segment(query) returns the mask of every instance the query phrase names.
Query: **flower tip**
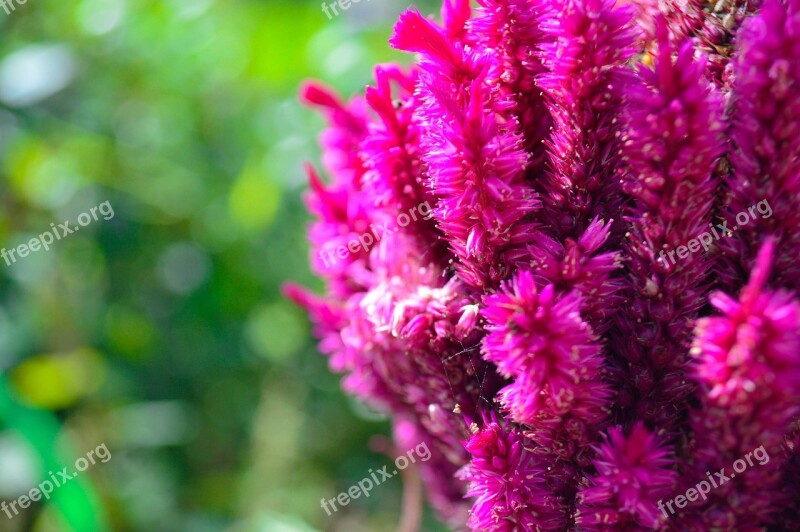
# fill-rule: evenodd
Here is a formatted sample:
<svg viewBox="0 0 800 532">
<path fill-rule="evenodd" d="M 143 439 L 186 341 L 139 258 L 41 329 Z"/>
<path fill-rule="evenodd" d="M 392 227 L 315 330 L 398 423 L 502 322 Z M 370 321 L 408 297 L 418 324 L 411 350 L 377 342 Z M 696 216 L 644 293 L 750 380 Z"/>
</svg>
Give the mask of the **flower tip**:
<svg viewBox="0 0 800 532">
<path fill-rule="evenodd" d="M 313 305 L 313 301 L 315 297 L 312 293 L 302 286 L 292 282 L 287 282 L 281 286 L 281 294 L 286 298 L 302 308 L 309 308 Z"/>
<path fill-rule="evenodd" d="M 455 51 L 440 27 L 426 18 L 416 9 L 409 9 L 400 15 L 392 36 L 389 41 L 390 45 L 396 49 L 409 52 L 415 52 L 431 56 L 431 58 L 448 63 L 454 63 L 456 58 Z"/>
<path fill-rule="evenodd" d="M 471 305 L 466 305 L 461 308 L 461 315 L 456 326 L 456 337 L 461 340 L 470 334 L 476 326 L 479 314 L 479 308 L 477 304 L 469 304 Z"/>
<path fill-rule="evenodd" d="M 748 285 L 744 289 L 741 300 L 745 303 L 752 301 L 760 294 L 769 277 L 772 265 L 776 242 L 774 237 L 770 235 L 765 240 L 760 249 L 755 262 Z"/>
<path fill-rule="evenodd" d="M 342 109 L 342 103 L 334 91 L 322 84 L 316 81 L 306 81 L 301 84 L 299 92 L 299 98 L 302 103 L 308 106 L 333 109 Z"/>
<path fill-rule="evenodd" d="M 442 5 L 441 12 L 442 22 L 450 35 L 458 35 L 463 32 L 466 22 L 471 18 L 471 11 L 470 0 L 444 0 Z"/>
</svg>

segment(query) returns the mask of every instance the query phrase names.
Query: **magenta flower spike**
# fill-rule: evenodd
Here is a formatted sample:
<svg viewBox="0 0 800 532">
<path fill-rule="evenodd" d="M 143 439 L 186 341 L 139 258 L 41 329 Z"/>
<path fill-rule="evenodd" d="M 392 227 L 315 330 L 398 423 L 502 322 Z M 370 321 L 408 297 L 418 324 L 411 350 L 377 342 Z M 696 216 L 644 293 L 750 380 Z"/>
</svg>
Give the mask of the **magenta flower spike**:
<svg viewBox="0 0 800 532">
<path fill-rule="evenodd" d="M 552 122 L 542 94 L 535 85 L 537 77 L 546 71 L 539 49 L 545 42 L 546 37 L 540 25 L 547 9 L 541 0 L 479 0 L 477 14 L 470 22 L 469 26 L 476 40 L 492 54 L 499 67 L 493 71 L 497 78 L 488 81 L 499 88 L 498 99 L 509 99 L 509 107 L 503 115 L 517 123 L 524 142 L 524 146 L 530 157 L 528 164 L 528 175 L 533 179 L 538 179 L 543 171 L 546 154 L 543 144 Z"/>
<path fill-rule="evenodd" d="M 545 463 L 525 446 L 525 438 L 519 431 L 508 426 L 504 427 L 495 420 L 486 424 L 483 429 L 474 424 L 472 435 L 464 445 L 472 457 L 472 461 L 459 472 L 458 476 L 468 482 L 469 487 L 467 496 L 475 499 L 467 524 L 473 530 L 487 531 L 546 530 L 559 530 L 563 528 L 563 508 L 560 501 L 552 495 L 545 483 L 547 473 Z"/>
<path fill-rule="evenodd" d="M 800 223 L 800 146 L 796 140 L 800 132 L 800 4 L 797 0 L 767 0 L 758 14 L 745 21 L 738 38 L 739 50 L 734 69 L 730 134 L 733 142 L 730 157 L 732 169 L 725 202 L 724 216 L 730 227 L 739 226 L 734 238 L 725 239 L 722 246 L 726 257 L 720 270 L 727 289 L 736 292 L 745 283 L 761 243 L 769 234 L 778 239 L 772 279 L 775 285 L 797 291 L 800 287 L 800 264 L 797 259 L 800 249 L 800 232 L 796 229 Z"/>
<path fill-rule="evenodd" d="M 575 239 L 569 238 L 561 242 L 540 231 L 533 235 L 533 241 L 526 246 L 525 255 L 530 258 L 527 265 L 535 275 L 539 285 L 552 284 L 557 291 L 564 293 L 573 290 L 581 295 L 581 315 L 591 327 L 595 334 L 604 334 L 611 325 L 611 319 L 617 311 L 622 299 L 620 294 L 623 282 L 615 273 L 621 266 L 622 259 L 620 251 L 607 251 L 607 245 L 611 226 L 595 218 L 579 238 Z"/>
<path fill-rule="evenodd" d="M 578 496 L 578 506 L 576 522 L 580 530 L 625 531 L 636 531 L 646 529 L 663 529 L 667 521 L 658 508 L 661 500 L 671 494 L 678 478 L 673 468 L 673 458 L 662 442 L 646 429 L 641 422 L 636 422 L 627 437 L 620 427 L 610 428 L 607 439 L 596 448 L 597 454 L 593 461 L 598 473 L 589 479 L 589 484 L 582 488 Z"/>
<path fill-rule="evenodd" d="M 486 319 L 486 335 L 483 341 L 484 358 L 496 364 L 501 375 L 515 378 L 514 382 L 500 392 L 499 399 L 514 421 L 534 427 L 552 428 L 551 424 L 554 419 L 572 418 L 572 423 L 583 422 L 587 424 L 579 434 L 592 434 L 593 430 L 607 415 L 602 409 L 609 401 L 609 392 L 599 378 L 603 363 L 600 345 L 590 328 L 580 317 L 580 297 L 573 292 L 559 299 L 551 284 L 540 291 L 536 288 L 533 277 L 529 272 L 522 272 L 499 292 L 487 297 L 483 314 Z M 555 451 L 568 443 L 551 434 L 548 429 L 534 435 L 549 449 Z M 564 457 L 571 457 L 577 449 L 564 453 Z"/>
<path fill-rule="evenodd" d="M 356 188 L 360 185 L 360 180 L 364 171 L 363 164 L 358 155 L 358 150 L 367 133 L 367 121 L 365 101 L 360 97 L 353 98 L 349 103 L 343 102 L 334 91 L 317 83 L 308 83 L 301 88 L 300 97 L 304 104 L 317 108 L 325 117 L 329 125 L 320 137 L 320 143 L 323 148 L 323 164 L 333 177 L 335 183 Z"/>
<path fill-rule="evenodd" d="M 432 457 L 418 466 L 430 506 L 451 528 L 481 531 L 666 530 L 800 530 L 800 197 L 800 0 L 772 0 L 718 3 L 636 0 L 444 0 L 439 24 L 412 8 L 401 15 L 389 45 L 416 55 L 413 66 L 379 65 L 364 95 L 345 100 L 318 84 L 305 85 L 301 98 L 324 115 L 322 176 L 309 166 L 312 268 L 324 283 L 324 296 L 290 284 L 285 294 L 308 311 L 332 371 L 341 373 L 343 390 L 391 416 L 399 449 L 424 442 Z M 748 458 L 754 463 L 701 497 L 689 491 Z"/>
<path fill-rule="evenodd" d="M 621 401 L 619 407 L 627 419 L 641 419 L 660 429 L 675 431 L 685 419 L 685 402 L 693 389 L 685 374 L 694 320 L 705 303 L 709 283 L 710 257 L 701 247 L 698 237 L 704 233 L 710 237 L 701 244 L 708 250 L 712 239 L 710 228 L 716 186 L 713 171 L 723 151 L 722 133 L 722 100 L 705 75 L 705 60 L 694 60 L 691 43 L 686 40 L 676 52 L 670 43 L 663 19 L 658 24 L 659 43 L 654 68 L 641 67 L 638 72 L 641 81 L 629 88 L 623 135 L 625 170 L 624 190 L 633 198 L 626 215 L 629 231 L 625 244 L 627 260 L 625 264 L 626 286 L 623 297 L 629 302 L 616 317 L 617 328 L 612 332 L 612 351 L 622 357 L 627 370 L 622 372 L 620 386 L 632 388 L 622 397 L 631 397 L 630 401 Z M 688 254 L 687 243 L 693 252 Z"/>
<path fill-rule="evenodd" d="M 732 60 L 735 50 L 734 41 L 737 31 L 748 16 L 752 15 L 761 4 L 761 0 L 736 0 L 711 4 L 701 0 L 631 0 L 637 11 L 637 22 L 644 34 L 643 45 L 647 48 L 657 40 L 656 33 L 657 21 L 663 18 L 667 23 L 667 30 L 673 45 L 677 45 L 691 39 L 694 49 L 707 58 L 705 65 L 706 75 L 726 96 L 729 92 L 733 79 Z"/>
<path fill-rule="evenodd" d="M 692 425 L 695 436 L 693 462 L 682 469 L 699 480 L 708 471 L 718 471 L 725 466 L 729 474 L 736 467 L 735 479 L 712 492 L 705 503 L 685 516 L 685 521 L 696 526 L 702 524 L 740 530 L 754 529 L 763 523 L 773 524 L 778 511 L 796 504 L 797 493 L 789 494 L 781 489 L 782 464 L 787 464 L 787 452 L 783 448 L 800 411 L 800 302 L 786 291 L 770 292 L 766 288 L 775 251 L 775 241 L 770 239 L 763 246 L 748 284 L 737 301 L 722 293 L 715 294 L 710 301 L 722 316 L 701 319 L 698 324 L 695 342 L 692 351 L 696 359 L 695 378 L 700 385 L 700 408 L 692 412 Z M 740 459 L 745 463 L 748 452 L 752 454 L 743 472 L 733 463 Z M 735 497 L 737 504 L 730 504 L 730 497 Z M 797 451 L 789 449 L 788 457 Z M 752 466 L 754 450 L 756 462 Z"/>
<path fill-rule="evenodd" d="M 616 127 L 624 95 L 632 79 L 631 73 L 624 65 L 634 53 L 635 27 L 631 24 L 632 10 L 626 7 L 615 8 L 613 0 L 548 0 L 546 4 L 549 11 L 541 26 L 549 41 L 542 46 L 542 56 L 547 72 L 540 77 L 538 85 L 545 92 L 547 104 L 554 121 L 552 135 L 546 142 L 550 155 L 550 169 L 539 185 L 544 199 L 543 217 L 559 238 L 578 238 L 596 216 L 606 222 L 618 217 L 623 200 L 617 175 L 620 149 Z M 611 243 L 616 245 L 622 228 L 617 226 Z"/>
<path fill-rule="evenodd" d="M 556 495 L 564 501 L 565 509 L 562 526 L 567 526 L 574 503 L 575 488 L 579 472 L 589 464 L 589 446 L 607 424 L 612 394 L 607 384 L 602 380 L 604 372 L 601 344 L 580 316 L 581 300 L 575 291 L 560 298 L 552 285 L 537 290 L 532 274 L 522 271 L 497 293 L 487 297 L 484 311 L 486 335 L 483 341 L 484 359 L 495 363 L 501 375 L 514 380 L 499 392 L 498 400 L 511 419 L 528 428 L 524 433 L 548 467 L 550 482 Z"/>
<path fill-rule="evenodd" d="M 420 53 L 420 81 L 418 89 L 422 104 L 416 115 L 423 126 L 421 142 L 428 185 L 438 199 L 434 213 L 439 229 L 446 235 L 457 261 L 453 264 L 460 277 L 469 285 L 478 288 L 495 286 L 509 275 L 513 266 L 506 258 L 508 253 L 523 246 L 535 229 L 528 216 L 537 209 L 539 204 L 531 187 L 524 182 L 524 172 L 528 158 L 515 124 L 504 121 L 494 103 L 498 99 L 491 82 L 497 78 L 496 65 L 487 51 L 475 51 L 459 42 L 449 42 L 446 31 L 414 11 L 408 11 L 401 16 L 391 42 L 398 49 Z"/>
</svg>

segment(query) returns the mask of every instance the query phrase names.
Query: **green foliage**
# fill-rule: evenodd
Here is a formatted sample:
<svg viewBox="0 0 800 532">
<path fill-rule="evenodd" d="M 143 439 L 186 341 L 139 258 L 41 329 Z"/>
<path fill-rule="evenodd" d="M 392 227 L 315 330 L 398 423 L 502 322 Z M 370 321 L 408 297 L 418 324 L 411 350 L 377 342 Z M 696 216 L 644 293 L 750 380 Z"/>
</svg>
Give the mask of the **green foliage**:
<svg viewBox="0 0 800 532">
<path fill-rule="evenodd" d="M 234 0 L 29 0 L 0 19 L 0 246 L 11 250 L 59 224 L 108 200 L 115 214 L 9 265 L 0 259 L 0 464 L 16 463 L 19 474 L 0 473 L 0 500 L 12 501 L 99 444 L 106 443 L 113 457 L 10 521 L 0 512 L 0 530 L 310 530 L 314 529 L 377 530 L 394 528 L 399 518 L 402 482 L 395 480 L 329 519 L 319 505 L 321 497 L 331 498 L 389 460 L 368 450 L 372 434 L 388 434 L 388 424 L 344 399 L 323 357 L 318 355 L 304 316 L 281 298 L 279 285 L 288 279 L 314 286 L 306 260 L 303 160 L 318 160 L 316 140 L 322 121 L 297 103 L 295 92 L 301 79 L 316 76 L 349 95 L 369 83 L 371 65 L 400 57 L 386 46 L 391 22 L 406 5 L 380 0 L 360 3 L 329 22 L 317 2 Z"/>
</svg>

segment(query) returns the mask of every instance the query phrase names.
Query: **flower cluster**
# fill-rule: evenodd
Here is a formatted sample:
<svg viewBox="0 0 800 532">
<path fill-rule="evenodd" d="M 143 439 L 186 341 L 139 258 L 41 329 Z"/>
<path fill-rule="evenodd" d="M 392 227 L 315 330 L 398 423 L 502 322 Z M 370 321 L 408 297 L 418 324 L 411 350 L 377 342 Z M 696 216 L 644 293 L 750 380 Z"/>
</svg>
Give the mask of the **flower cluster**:
<svg viewBox="0 0 800 532">
<path fill-rule="evenodd" d="M 800 230 L 800 0 L 735 1 L 713 4 L 657 0 L 476 0 L 444 0 L 440 24 L 412 9 L 402 13 L 389 44 L 416 56 L 414 66 L 379 65 L 374 84 L 348 102 L 316 82 L 303 87 L 302 100 L 321 111 L 329 123 L 321 138 L 325 179 L 309 165 L 312 265 L 327 287 L 322 297 L 290 284 L 285 293 L 308 311 L 332 370 L 344 374 L 344 390 L 392 416 L 397 432 L 429 443 L 433 458 L 418 465 L 432 506 L 452 527 L 479 530 L 708 530 L 800 529 Z M 736 477 L 674 517 L 662 514 L 658 504 L 760 445 L 769 452 L 770 463 Z M 420 219 L 326 269 L 318 264 L 319 251 L 343 244 L 424 201 L 433 207 L 430 219 Z M 764 199 L 775 212 L 677 263 L 666 261 L 663 254 Z"/>
</svg>

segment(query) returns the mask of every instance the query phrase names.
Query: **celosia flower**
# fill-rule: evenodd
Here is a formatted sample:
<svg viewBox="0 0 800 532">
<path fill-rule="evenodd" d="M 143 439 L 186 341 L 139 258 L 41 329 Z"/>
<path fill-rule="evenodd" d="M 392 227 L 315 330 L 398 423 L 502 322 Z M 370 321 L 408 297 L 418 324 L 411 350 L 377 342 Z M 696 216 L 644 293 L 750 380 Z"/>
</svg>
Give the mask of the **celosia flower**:
<svg viewBox="0 0 800 532">
<path fill-rule="evenodd" d="M 314 247 L 311 261 L 315 273 L 331 280 L 331 293 L 343 298 L 364 287 L 356 272 L 361 269 L 366 258 L 365 251 L 349 254 L 343 258 L 335 255 L 339 246 L 347 246 L 348 242 L 371 230 L 370 225 L 374 222 L 375 208 L 373 203 L 359 194 L 365 169 L 359 154 L 359 147 L 367 133 L 366 111 L 363 98 L 355 98 L 348 104 L 343 103 L 334 92 L 320 85 L 311 83 L 304 86 L 300 93 L 303 101 L 321 110 L 325 115 L 329 125 L 320 137 L 323 148 L 323 162 L 334 181 L 326 186 L 310 164 L 306 169 L 312 189 L 306 199 L 309 210 L 318 217 L 308 234 Z"/>
<path fill-rule="evenodd" d="M 369 257 L 368 270 L 370 289 L 352 295 L 343 304 L 334 306 L 317 299 L 296 288 L 289 288 L 287 293 L 311 312 L 330 358 L 332 370 L 346 373 L 343 383 L 344 389 L 383 411 L 414 420 L 432 442 L 431 449 L 437 455 L 435 473 L 426 474 L 432 501 L 437 501 L 437 508 L 444 517 L 455 517 L 463 510 L 458 503 L 464 487 L 452 474 L 467 461 L 460 441 L 465 429 L 464 420 L 453 411 L 473 416 L 497 388 L 497 377 L 480 357 L 477 349 L 465 350 L 462 346 L 476 344 L 476 331 L 465 327 L 475 320 L 476 310 L 463 285 L 456 277 L 445 283 L 439 269 L 433 264 L 423 262 L 423 255 L 415 247 L 413 237 L 398 233 L 384 238 Z"/>
<path fill-rule="evenodd" d="M 473 433 L 465 445 L 472 458 L 471 462 L 458 473 L 459 477 L 469 483 L 468 497 L 476 498 L 467 525 L 474 530 L 487 531 L 558 530 L 563 526 L 563 508 L 560 501 L 550 493 L 545 483 L 547 471 L 543 461 L 525 447 L 525 439 L 518 431 L 508 426 L 504 427 L 494 420 L 481 429 L 477 425 L 473 426 Z"/>
<path fill-rule="evenodd" d="M 753 264 L 759 247 L 765 236 L 770 235 L 778 238 L 773 276 L 776 285 L 794 290 L 800 289 L 800 230 L 800 145 L 797 141 L 800 129 L 800 0 L 766 0 L 759 13 L 746 21 L 739 36 L 739 50 L 734 68 L 735 81 L 732 94 L 731 135 L 733 143 L 730 156 L 732 172 L 726 204 L 726 217 L 731 227 L 742 224 L 735 219 L 738 214 L 752 209 L 760 215 L 739 228 L 734 238 L 725 239 L 722 243 L 726 255 L 725 268 L 721 269 L 728 290 L 735 292 L 743 285 Z M 755 211 L 754 206 L 765 200 L 771 209 Z"/>
<path fill-rule="evenodd" d="M 449 42 L 443 30 L 413 10 L 401 15 L 391 42 L 396 48 L 421 54 L 420 97 L 423 102 L 417 113 L 419 120 L 427 126 L 420 133 L 428 185 L 439 199 L 433 215 L 447 237 L 453 253 L 459 260 L 454 265 L 461 278 L 469 285 L 479 288 L 494 286 L 509 275 L 512 267 L 504 253 L 510 248 L 522 247 L 535 227 L 524 219 L 539 206 L 532 189 L 524 183 L 524 171 L 528 157 L 513 123 L 504 123 L 491 104 L 493 93 L 490 81 L 498 76 L 492 72 L 496 67 L 488 53 L 469 52 L 458 43 Z"/>
<path fill-rule="evenodd" d="M 598 473 L 590 478 L 588 486 L 582 488 L 578 496 L 579 501 L 576 522 L 580 530 L 631 531 L 660 528 L 664 524 L 665 518 L 658 508 L 658 501 L 671 495 L 676 483 L 676 475 L 672 468 L 672 456 L 659 440 L 645 428 L 641 422 L 636 422 L 627 437 L 620 427 L 609 429 L 607 440 L 597 447 L 597 456 L 593 461 Z"/>
<path fill-rule="evenodd" d="M 545 71 L 538 49 L 545 43 L 545 36 L 539 25 L 546 10 L 542 0 L 478 0 L 479 7 L 476 15 L 470 22 L 469 27 L 476 40 L 487 49 L 492 51 L 492 59 L 499 64 L 493 71 L 497 77 L 488 82 L 499 87 L 498 99 L 509 98 L 510 104 L 505 115 L 516 121 L 524 140 L 524 146 L 530 157 L 528 165 L 530 175 L 538 177 L 543 168 L 545 153 L 542 144 L 551 125 L 550 116 L 546 109 L 542 95 L 535 85 L 536 78 Z"/>
<path fill-rule="evenodd" d="M 366 101 L 380 119 L 369 125 L 369 133 L 361 145 L 361 155 L 366 169 L 363 179 L 365 195 L 372 198 L 376 206 L 381 208 L 376 225 L 383 226 L 387 221 L 390 226 L 397 225 L 397 214 L 413 213 L 423 205 L 431 208 L 437 202 L 430 190 L 424 185 L 420 157 L 420 126 L 414 115 L 421 102 L 413 93 L 417 78 L 416 72 L 407 75 L 394 65 L 381 65 L 375 69 L 376 86 L 366 88 Z M 405 228 L 406 234 L 416 235 L 421 249 L 425 251 L 429 260 L 444 264 L 448 258 L 434 220 L 430 217 L 425 217 Z"/>
<path fill-rule="evenodd" d="M 722 100 L 705 77 L 704 60 L 694 61 L 691 42 L 685 41 L 674 58 L 666 27 L 662 19 L 658 26 L 659 45 L 654 68 L 639 68 L 641 82 L 631 86 L 624 121 L 624 160 L 627 167 L 624 187 L 633 199 L 628 212 L 629 234 L 626 243 L 627 250 L 625 299 L 630 302 L 617 316 L 617 329 L 613 337 L 613 351 L 624 358 L 628 368 L 623 374 L 621 386 L 631 385 L 638 400 L 633 404 L 619 404 L 627 420 L 637 418 L 667 430 L 676 430 L 684 417 L 685 402 L 691 391 L 684 374 L 694 319 L 705 303 L 711 259 L 700 250 L 683 258 L 675 256 L 675 250 L 709 230 L 716 183 L 711 175 L 722 151 Z"/>
<path fill-rule="evenodd" d="M 577 239 L 567 238 L 563 243 L 541 232 L 534 233 L 532 242 L 528 245 L 525 253 L 531 257 L 526 266 L 542 281 L 538 284 L 552 284 L 558 292 L 565 293 L 573 290 L 581 295 L 581 315 L 598 335 L 606 332 L 621 301 L 622 280 L 612 275 L 621 267 L 621 254 L 616 251 L 605 251 L 611 226 L 595 218 L 581 236 Z"/>
<path fill-rule="evenodd" d="M 548 106 L 554 121 L 553 134 L 546 142 L 550 152 L 551 166 L 540 186 L 545 200 L 543 213 L 559 238 L 578 238 L 595 217 L 608 221 L 618 216 L 623 200 L 619 187 L 618 172 L 619 150 L 616 127 L 623 95 L 631 80 L 631 73 L 623 65 L 633 54 L 634 28 L 631 24 L 632 11 L 626 7 L 615 8 L 613 0 L 548 0 L 546 4 L 552 13 L 544 19 L 541 27 L 552 41 L 542 45 L 543 60 L 548 72 L 540 77 L 538 84 L 546 93 Z M 616 227 L 615 234 L 621 234 L 621 227 Z"/>
<path fill-rule="evenodd" d="M 324 185 L 315 170 L 309 165 L 306 169 L 309 176 L 311 190 L 305 199 L 310 211 L 317 215 L 318 219 L 312 226 L 309 232 L 309 238 L 313 245 L 312 264 L 315 273 L 330 280 L 330 292 L 338 298 L 344 298 L 364 288 L 365 281 L 361 273 L 367 258 L 366 250 L 360 249 L 343 257 L 336 253 L 339 248 L 347 245 L 352 240 L 357 240 L 360 236 L 372 232 L 373 208 L 363 203 L 357 189 L 341 184 Z"/>
<path fill-rule="evenodd" d="M 343 102 L 332 90 L 316 83 L 308 83 L 301 90 L 301 101 L 317 108 L 326 116 L 329 126 L 320 136 L 320 142 L 323 148 L 323 162 L 337 184 L 357 188 L 364 171 L 363 164 L 358 154 L 358 150 L 367 133 L 366 108 L 364 98 L 358 97 L 347 103 Z"/>
<path fill-rule="evenodd" d="M 694 463 L 683 468 L 699 480 L 706 471 L 718 471 L 760 447 L 774 460 L 748 469 L 712 493 L 703 507 L 687 514 L 686 521 L 739 530 L 757 529 L 760 524 L 771 523 L 776 511 L 788 502 L 780 489 L 782 444 L 800 410 L 800 303 L 787 292 L 771 292 L 764 290 L 775 251 L 773 240 L 763 246 L 749 283 L 737 301 L 722 293 L 715 294 L 710 301 L 723 315 L 699 321 L 693 353 L 697 359 L 696 379 L 701 385 L 700 408 L 692 413 L 692 423 L 695 433 Z M 736 491 L 736 505 L 728 500 Z"/>
<path fill-rule="evenodd" d="M 533 427 L 542 416 L 564 417 L 569 411 L 572 417 L 596 424 L 604 417 L 602 410 L 603 403 L 608 401 L 609 394 L 599 378 L 602 366 L 601 347 L 588 325 L 580 318 L 580 296 L 571 292 L 558 301 L 553 286 L 549 285 L 538 291 L 531 273 L 523 271 L 504 287 L 502 291 L 487 297 L 483 314 L 487 321 L 483 345 L 484 359 L 495 363 L 503 376 L 515 378 L 514 382 L 500 392 L 500 401 L 509 411 L 513 420 Z M 583 398 L 591 399 L 590 404 L 582 405 Z M 579 405 L 586 409 L 575 409 Z"/>
<path fill-rule="evenodd" d="M 329 119 L 322 138 L 325 179 L 310 168 L 313 269 L 326 283 L 323 297 L 290 285 L 286 294 L 308 310 L 332 370 L 342 373 L 345 390 L 392 416 L 401 447 L 425 441 L 433 456 L 419 468 L 433 509 L 453 527 L 480 530 L 674 530 L 798 528 L 800 344 L 800 262 L 800 147 L 800 0 L 736 1 L 711 5 L 699 0 L 634 0 L 638 8 L 609 0 L 479 0 L 474 15 L 468 0 L 444 0 L 440 25 L 412 10 L 401 15 L 390 44 L 419 56 L 412 68 L 380 65 L 366 94 L 345 101 L 318 84 L 306 85 L 301 96 Z M 770 463 L 747 471 L 678 515 L 665 520 L 658 501 L 679 495 L 676 471 L 690 486 L 761 445 L 770 453 Z M 690 248 L 711 223 L 727 220 L 767 199 L 773 216 L 756 220 L 698 253 Z M 427 201 L 434 215 L 384 235 L 376 244 L 339 257 L 328 254 Z M 716 284 L 736 295 L 749 276 L 750 283 L 739 299 L 706 293 Z M 693 330 L 695 359 L 686 358 Z M 683 245 L 693 253 L 672 259 Z M 756 251 L 768 242 L 755 270 Z"/>
<path fill-rule="evenodd" d="M 656 21 L 663 17 L 668 23 L 667 28 L 673 44 L 680 44 L 688 39 L 692 40 L 694 48 L 708 58 L 705 67 L 708 78 L 727 93 L 732 81 L 732 65 L 731 58 L 734 51 L 733 42 L 736 32 L 744 20 L 753 13 L 761 2 L 760 0 L 733 0 L 725 2 L 708 3 L 704 0 L 631 0 L 638 10 L 637 20 L 645 35 L 645 42 L 656 40 Z"/>
<path fill-rule="evenodd" d="M 472 14 L 472 10 L 470 4 L 470 0 L 443 0 L 442 4 L 441 13 L 442 22 L 448 38 L 455 42 L 465 42 L 470 40 L 467 29 L 467 25 Z"/>
<path fill-rule="evenodd" d="M 421 162 L 419 158 L 419 126 L 413 119 L 413 112 L 420 103 L 413 95 L 417 73 L 406 74 L 394 65 L 384 65 L 375 68 L 376 85 L 365 89 L 365 100 L 380 119 L 369 124 L 369 133 L 360 147 L 366 168 L 364 183 L 377 205 L 395 212 L 407 211 L 431 197 L 421 182 Z"/>
<path fill-rule="evenodd" d="M 607 422 L 612 393 L 603 381 L 603 361 L 600 344 L 589 327 L 580 317 L 580 296 L 574 291 L 558 299 L 552 284 L 538 291 L 530 272 L 520 272 L 502 291 L 487 297 L 484 312 L 487 333 L 483 341 L 484 358 L 496 364 L 501 375 L 514 378 L 513 382 L 500 391 L 498 399 L 514 421 L 525 425 L 528 429 L 525 433 L 537 447 L 536 453 L 545 458 L 555 494 L 564 500 L 567 509 L 573 504 L 576 483 L 580 470 L 588 465 L 588 447 Z"/>
</svg>

